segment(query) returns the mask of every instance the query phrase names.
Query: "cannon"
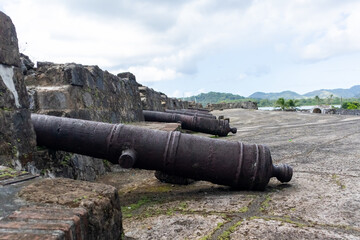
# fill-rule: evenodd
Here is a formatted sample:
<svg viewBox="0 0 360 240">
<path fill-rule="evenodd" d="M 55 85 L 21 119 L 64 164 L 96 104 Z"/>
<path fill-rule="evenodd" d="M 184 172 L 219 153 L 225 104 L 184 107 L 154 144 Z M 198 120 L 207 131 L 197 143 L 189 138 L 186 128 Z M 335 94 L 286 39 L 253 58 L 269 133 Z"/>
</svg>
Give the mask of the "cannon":
<svg viewBox="0 0 360 240">
<path fill-rule="evenodd" d="M 208 110 L 204 109 L 195 109 L 190 108 L 186 109 L 180 109 L 180 111 L 183 111 L 195 113 L 208 115 L 212 115 Z"/>
<path fill-rule="evenodd" d="M 229 125 L 229 119 L 213 119 L 195 116 L 190 116 L 181 114 L 173 113 L 162 112 L 143 110 L 144 117 L 145 121 L 162 122 L 180 122 L 183 129 L 206 133 L 221 136 L 227 136 L 228 133 L 231 132 L 235 134 L 238 130 L 235 128 L 231 128 Z"/>
<path fill-rule="evenodd" d="M 182 115 L 194 116 L 208 118 L 212 119 L 216 119 L 216 116 L 215 116 L 211 114 L 205 114 L 197 112 L 191 111 L 185 110 L 187 109 L 173 110 L 165 109 L 165 112 L 169 113 L 184 114 Z"/>
<path fill-rule="evenodd" d="M 211 112 L 207 109 L 201 108 L 188 107 L 187 110 L 198 111 L 206 113 L 207 113 Z"/>
<path fill-rule="evenodd" d="M 251 144 L 246 144 L 236 141 L 228 141 L 185 134 L 175 131 L 170 132 L 147 129 L 135 126 L 119 124 L 114 124 L 42 115 L 32 114 L 31 118 L 37 138 L 37 145 L 53 149 L 82 154 L 98 158 L 106 159 L 113 163 L 119 163 L 122 168 L 136 168 L 161 171 L 167 174 L 197 180 L 204 180 L 218 184 L 231 186 L 238 189 L 261 190 L 265 188 L 271 177 L 276 177 L 282 182 L 289 182 L 292 177 L 292 168 L 287 165 L 273 165 L 269 148 L 263 145 Z"/>
</svg>

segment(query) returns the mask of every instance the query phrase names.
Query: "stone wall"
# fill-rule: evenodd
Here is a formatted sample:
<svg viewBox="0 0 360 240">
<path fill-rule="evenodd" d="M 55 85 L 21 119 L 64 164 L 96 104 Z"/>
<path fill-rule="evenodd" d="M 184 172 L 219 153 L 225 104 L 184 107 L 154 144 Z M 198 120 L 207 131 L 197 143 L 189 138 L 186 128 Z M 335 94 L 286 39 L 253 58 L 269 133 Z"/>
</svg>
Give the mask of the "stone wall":
<svg viewBox="0 0 360 240">
<path fill-rule="evenodd" d="M 256 102 L 248 101 L 243 101 L 245 102 L 227 103 L 209 104 L 208 104 L 206 108 L 210 110 L 214 110 L 229 109 L 236 108 L 253 109 L 258 109 L 257 104 Z"/>
<path fill-rule="evenodd" d="M 360 110 L 354 109 L 323 109 L 323 113 L 327 114 L 331 114 L 346 115 L 360 115 Z"/>
<path fill-rule="evenodd" d="M 28 87 L 31 98 L 30 108 L 36 113 L 60 116 L 113 123 L 139 121 L 143 121 L 142 108 L 136 82 L 134 78 L 129 78 L 125 77 L 121 78 L 101 69 L 96 66 L 85 66 L 78 64 L 71 63 L 63 64 L 57 64 L 45 62 L 38 62 L 36 71 L 25 76 L 25 82 Z"/>
<path fill-rule="evenodd" d="M 32 160 L 34 150 L 36 145 L 35 136 L 30 119 L 30 115 L 28 97 L 22 73 L 18 47 L 18 42 L 15 27 L 8 16 L 0 11 L 0 165 L 14 166 L 18 169 L 23 169 L 27 162 Z"/>
<path fill-rule="evenodd" d="M 24 54 L 21 60 L 27 60 L 21 64 L 27 68 L 23 71 L 25 74 L 25 80 L 30 96 L 30 108 L 35 113 L 59 116 L 112 123 L 125 123 L 143 120 L 142 107 L 138 90 L 138 86 L 134 75 L 130 73 L 124 73 L 117 76 L 113 75 L 106 71 L 102 71 L 98 66 L 85 66 L 73 63 L 61 64 L 57 64 L 46 62 L 38 62 L 35 70 L 29 60 Z M 91 157 L 59 151 L 38 148 L 36 155 L 36 159 L 29 164 L 28 168 L 32 173 L 41 174 L 52 177 L 64 177 L 82 180 L 93 181 L 97 176 L 105 173 L 109 165 L 108 161 Z"/>
<path fill-rule="evenodd" d="M 162 96 L 167 96 L 163 94 L 145 86 L 143 86 L 139 84 L 138 88 L 140 93 L 141 101 L 143 110 L 162 111 L 164 111 L 164 108 L 166 104 L 165 100 L 164 102 Z"/>
<path fill-rule="evenodd" d="M 151 88 L 139 84 L 138 87 L 140 94 L 143 110 L 159 111 L 163 111 L 166 109 L 174 110 L 177 109 L 186 109 L 190 107 L 196 108 L 200 108 L 204 107 L 201 104 L 193 102 L 183 101 L 179 99 L 175 98 L 170 98 L 166 95 L 164 93 L 155 91 Z"/>
</svg>

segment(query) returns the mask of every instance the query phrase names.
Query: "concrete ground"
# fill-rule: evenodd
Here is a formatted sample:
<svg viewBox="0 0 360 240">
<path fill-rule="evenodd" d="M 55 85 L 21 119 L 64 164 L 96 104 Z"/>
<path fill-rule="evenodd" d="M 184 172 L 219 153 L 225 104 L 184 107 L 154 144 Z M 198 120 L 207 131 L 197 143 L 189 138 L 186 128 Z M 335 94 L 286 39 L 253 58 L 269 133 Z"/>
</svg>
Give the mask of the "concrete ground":
<svg viewBox="0 0 360 240">
<path fill-rule="evenodd" d="M 274 163 L 288 163 L 294 168 L 293 179 L 287 184 L 282 184 L 275 179 L 271 180 L 264 192 L 248 191 L 237 191 L 230 188 L 201 181 L 185 186 L 162 183 L 155 178 L 153 171 L 139 170 L 118 170 L 122 173 L 111 173 L 98 180 L 117 187 L 120 194 L 123 216 L 123 225 L 126 239 L 360 239 L 360 117 L 289 112 L 256 111 L 250 110 L 233 109 L 213 112 L 216 115 L 224 115 L 231 118 L 231 126 L 239 128 L 236 135 L 230 134 L 225 140 L 269 145 Z M 207 137 L 213 137 L 210 135 L 195 133 Z"/>
</svg>

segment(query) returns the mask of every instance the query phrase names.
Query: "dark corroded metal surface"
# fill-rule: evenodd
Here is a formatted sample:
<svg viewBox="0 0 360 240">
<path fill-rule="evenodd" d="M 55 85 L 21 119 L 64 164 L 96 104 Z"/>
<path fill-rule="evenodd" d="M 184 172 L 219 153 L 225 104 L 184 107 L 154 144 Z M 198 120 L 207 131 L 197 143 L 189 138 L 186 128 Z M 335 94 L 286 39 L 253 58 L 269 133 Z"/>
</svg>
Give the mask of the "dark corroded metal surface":
<svg viewBox="0 0 360 240">
<path fill-rule="evenodd" d="M 205 114 L 201 112 L 197 112 L 186 110 L 188 109 L 172 110 L 166 109 L 165 112 L 169 113 L 173 113 L 186 115 L 193 116 L 201 117 L 213 119 L 217 119 L 215 118 L 217 117 L 209 113 L 205 113 Z"/>
<path fill-rule="evenodd" d="M 145 121 L 162 122 L 180 122 L 182 128 L 194 131 L 212 134 L 220 136 L 226 136 L 229 132 L 236 133 L 238 129 L 229 127 L 229 119 L 213 119 L 194 116 L 189 116 L 181 114 L 152 111 L 143 110 L 143 112 Z"/>
<path fill-rule="evenodd" d="M 265 145 L 247 144 L 239 142 L 227 141 L 184 134 L 177 131 L 168 132 L 148 129 L 122 124 L 115 125 L 105 123 L 33 114 L 32 120 L 37 137 L 37 145 L 54 149 L 67 151 L 109 160 L 113 163 L 119 163 L 124 167 L 130 167 L 153 170 L 158 170 L 171 175 L 186 177 L 196 180 L 206 180 L 218 184 L 227 185 L 242 189 L 264 189 L 271 177 L 276 177 L 283 182 L 289 182 L 292 177 L 292 168 L 286 165 L 273 166 L 269 149 Z"/>
<path fill-rule="evenodd" d="M 196 108 L 190 107 L 186 109 L 189 110 L 202 112 L 207 113 L 211 112 L 207 109 L 201 108 Z"/>
</svg>

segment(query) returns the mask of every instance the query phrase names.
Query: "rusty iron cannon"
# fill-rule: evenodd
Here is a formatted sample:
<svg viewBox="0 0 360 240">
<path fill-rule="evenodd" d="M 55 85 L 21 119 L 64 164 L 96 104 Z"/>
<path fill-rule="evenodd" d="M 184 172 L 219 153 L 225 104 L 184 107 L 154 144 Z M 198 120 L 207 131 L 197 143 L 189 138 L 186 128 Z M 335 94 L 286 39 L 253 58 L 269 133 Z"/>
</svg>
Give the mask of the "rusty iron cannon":
<svg viewBox="0 0 360 240">
<path fill-rule="evenodd" d="M 179 109 L 182 111 L 190 112 L 195 113 L 209 115 L 214 115 L 208 111 L 210 110 L 202 109 L 198 109 L 188 108 L 186 109 Z"/>
<path fill-rule="evenodd" d="M 173 110 L 165 109 L 165 112 L 169 113 L 173 113 L 186 115 L 193 116 L 201 117 L 213 119 L 216 119 L 216 116 L 213 115 L 209 113 L 210 114 L 205 114 L 201 112 L 187 111 L 189 110 L 183 109 L 177 110 Z"/>
<path fill-rule="evenodd" d="M 145 121 L 162 122 L 180 122 L 183 129 L 195 131 L 212 134 L 220 136 L 227 136 L 228 133 L 231 132 L 235 134 L 238 130 L 235 128 L 231 128 L 229 125 L 229 119 L 213 119 L 195 116 L 190 116 L 181 114 L 164 112 L 150 111 L 144 110 L 143 112 Z"/>
<path fill-rule="evenodd" d="M 188 107 L 187 110 L 198 111 L 206 113 L 207 113 L 211 112 L 207 109 L 201 108 Z"/>
<path fill-rule="evenodd" d="M 276 177 L 282 182 L 289 182 L 292 177 L 292 168 L 287 165 L 273 165 L 270 150 L 265 145 L 250 144 L 234 141 L 228 141 L 185 134 L 175 131 L 170 132 L 147 129 L 135 126 L 119 124 L 112 124 L 43 115 L 32 114 L 32 120 L 36 134 L 38 146 L 43 146 L 53 149 L 71 152 L 109 160 L 113 163 L 119 163 L 122 168 L 137 168 L 162 171 L 167 174 L 197 180 L 206 180 L 217 184 L 226 185 L 241 189 L 261 190 L 265 188 L 271 177 Z"/>
</svg>

